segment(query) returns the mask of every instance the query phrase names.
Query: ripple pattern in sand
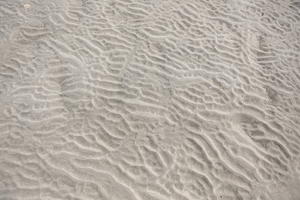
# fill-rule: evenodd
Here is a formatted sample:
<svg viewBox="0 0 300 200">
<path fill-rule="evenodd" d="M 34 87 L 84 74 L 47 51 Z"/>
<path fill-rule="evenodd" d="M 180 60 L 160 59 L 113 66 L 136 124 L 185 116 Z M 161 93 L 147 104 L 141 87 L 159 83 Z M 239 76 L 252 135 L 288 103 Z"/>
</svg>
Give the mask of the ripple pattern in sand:
<svg viewBox="0 0 300 200">
<path fill-rule="evenodd" d="M 298 1 L 248 0 L 153 0 L 0 0 L 0 200 L 60 199 L 65 200 L 201 200 L 298 200 L 300 196 L 300 139 L 300 5 Z"/>
</svg>

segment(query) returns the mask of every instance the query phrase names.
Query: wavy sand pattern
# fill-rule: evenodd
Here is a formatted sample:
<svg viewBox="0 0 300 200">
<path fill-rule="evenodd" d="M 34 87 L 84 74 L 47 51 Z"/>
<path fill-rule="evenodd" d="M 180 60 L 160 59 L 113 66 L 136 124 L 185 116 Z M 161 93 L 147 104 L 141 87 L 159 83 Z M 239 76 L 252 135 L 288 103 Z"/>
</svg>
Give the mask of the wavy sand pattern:
<svg viewBox="0 0 300 200">
<path fill-rule="evenodd" d="M 0 200 L 203 200 L 300 200 L 300 1 L 294 0 L 0 0 Z"/>
</svg>

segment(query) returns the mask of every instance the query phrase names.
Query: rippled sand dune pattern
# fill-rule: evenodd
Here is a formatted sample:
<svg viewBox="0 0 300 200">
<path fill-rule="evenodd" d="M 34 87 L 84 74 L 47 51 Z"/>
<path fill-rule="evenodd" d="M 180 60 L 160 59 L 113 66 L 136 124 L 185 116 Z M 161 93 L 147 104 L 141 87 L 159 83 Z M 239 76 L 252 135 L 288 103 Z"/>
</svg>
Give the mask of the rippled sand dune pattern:
<svg viewBox="0 0 300 200">
<path fill-rule="evenodd" d="M 296 0 L 81 0 L 0 0 L 0 200 L 203 200 L 300 200 L 300 2 Z"/>
</svg>

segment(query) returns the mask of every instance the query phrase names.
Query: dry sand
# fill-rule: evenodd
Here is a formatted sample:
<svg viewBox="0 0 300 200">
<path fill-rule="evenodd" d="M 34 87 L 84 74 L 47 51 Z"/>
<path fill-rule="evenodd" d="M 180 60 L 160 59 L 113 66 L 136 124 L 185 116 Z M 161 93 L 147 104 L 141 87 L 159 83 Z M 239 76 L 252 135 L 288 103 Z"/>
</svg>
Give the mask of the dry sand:
<svg viewBox="0 0 300 200">
<path fill-rule="evenodd" d="M 300 1 L 294 0 L 0 0 L 0 200 L 212 200 L 300 200 L 300 14 Z"/>
</svg>

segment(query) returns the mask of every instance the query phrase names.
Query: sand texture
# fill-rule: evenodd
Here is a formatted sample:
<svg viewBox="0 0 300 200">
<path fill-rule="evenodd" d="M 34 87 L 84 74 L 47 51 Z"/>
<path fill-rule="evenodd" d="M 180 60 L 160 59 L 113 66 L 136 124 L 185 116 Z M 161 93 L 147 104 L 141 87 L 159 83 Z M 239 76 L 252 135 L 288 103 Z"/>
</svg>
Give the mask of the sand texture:
<svg viewBox="0 0 300 200">
<path fill-rule="evenodd" d="M 0 200 L 300 200 L 300 0 L 0 0 Z"/>
</svg>

